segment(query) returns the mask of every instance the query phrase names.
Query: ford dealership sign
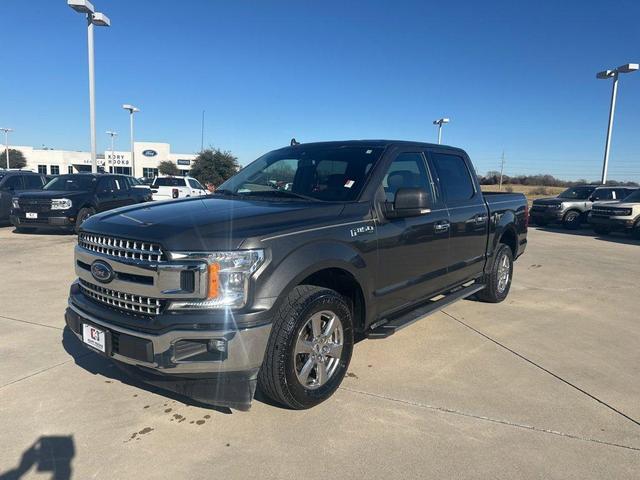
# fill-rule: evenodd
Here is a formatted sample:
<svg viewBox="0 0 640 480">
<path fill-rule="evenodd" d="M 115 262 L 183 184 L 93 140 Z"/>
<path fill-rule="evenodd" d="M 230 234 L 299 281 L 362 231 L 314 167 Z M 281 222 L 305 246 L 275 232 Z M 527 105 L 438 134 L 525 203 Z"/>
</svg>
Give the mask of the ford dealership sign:
<svg viewBox="0 0 640 480">
<path fill-rule="evenodd" d="M 158 153 L 154 150 L 149 149 L 143 151 L 142 154 L 147 157 L 155 157 Z"/>
</svg>

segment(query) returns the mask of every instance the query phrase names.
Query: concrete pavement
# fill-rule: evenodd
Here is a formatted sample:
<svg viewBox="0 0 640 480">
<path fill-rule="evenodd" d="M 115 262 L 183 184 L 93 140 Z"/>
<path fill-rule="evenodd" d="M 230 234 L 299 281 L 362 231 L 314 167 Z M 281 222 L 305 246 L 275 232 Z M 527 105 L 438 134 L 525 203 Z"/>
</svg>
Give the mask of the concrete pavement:
<svg viewBox="0 0 640 480">
<path fill-rule="evenodd" d="M 620 237 L 595 237 L 586 233 L 531 229 L 529 250 L 517 263 L 509 299 L 498 306 L 463 300 L 383 341 L 363 341 L 356 345 L 349 374 L 334 398 L 309 411 L 288 411 L 257 400 L 249 413 L 219 411 L 186 404 L 182 400 L 133 383 L 104 359 L 82 348 L 74 337 L 65 332 L 63 316 L 68 285 L 73 280 L 72 253 L 76 237 L 61 235 L 20 235 L 5 227 L 0 230 L 0 478 L 51 478 L 54 469 L 60 478 L 216 478 L 539 478 L 638 478 L 640 463 L 640 327 L 638 323 L 637 286 L 640 277 L 639 244 Z"/>
</svg>

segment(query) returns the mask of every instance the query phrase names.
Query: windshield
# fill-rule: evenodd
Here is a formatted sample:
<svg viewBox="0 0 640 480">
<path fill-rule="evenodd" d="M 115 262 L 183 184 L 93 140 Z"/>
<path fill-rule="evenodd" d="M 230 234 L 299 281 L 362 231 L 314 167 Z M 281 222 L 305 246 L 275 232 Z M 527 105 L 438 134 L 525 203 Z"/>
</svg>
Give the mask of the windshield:
<svg viewBox="0 0 640 480">
<path fill-rule="evenodd" d="M 63 175 L 56 177 L 47 183 L 43 188 L 44 190 L 57 191 L 74 191 L 93 190 L 95 186 L 97 179 L 94 175 L 71 174 L 73 175 Z"/>
<path fill-rule="evenodd" d="M 309 146 L 302 145 L 273 151 L 259 158 L 217 188 L 216 193 L 266 197 L 289 198 L 300 198 L 315 201 L 351 201 L 356 200 L 364 186 L 372 167 L 382 154 L 383 147 L 321 145 Z"/>
<path fill-rule="evenodd" d="M 176 187 L 185 186 L 185 181 L 183 178 L 167 177 L 163 177 L 161 178 L 157 178 L 153 183 L 152 187 L 162 187 L 160 186 Z"/>
<path fill-rule="evenodd" d="M 588 199 L 590 195 L 595 191 L 595 187 L 573 187 L 566 190 L 559 195 L 558 198 L 569 199 L 583 200 Z"/>
<path fill-rule="evenodd" d="M 633 191 L 632 193 L 625 197 L 620 201 L 625 202 L 640 202 L 640 189 Z"/>
</svg>

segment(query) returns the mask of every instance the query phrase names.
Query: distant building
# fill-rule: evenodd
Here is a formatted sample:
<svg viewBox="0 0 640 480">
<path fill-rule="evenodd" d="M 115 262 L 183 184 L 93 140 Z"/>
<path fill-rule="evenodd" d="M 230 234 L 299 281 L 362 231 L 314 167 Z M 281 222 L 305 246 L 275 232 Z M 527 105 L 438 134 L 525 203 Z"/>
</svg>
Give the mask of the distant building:
<svg viewBox="0 0 640 480">
<path fill-rule="evenodd" d="M 50 175 L 85 172 L 91 172 L 91 159 L 90 152 L 47 149 L 43 149 L 26 146 L 18 146 L 10 145 L 10 149 L 15 149 L 22 152 L 27 162 L 25 169 Z M 134 142 L 135 158 L 135 177 L 152 177 L 158 175 L 158 166 L 160 162 L 167 160 L 173 161 L 185 176 L 188 173 L 196 154 L 178 154 L 170 152 L 170 144 L 155 142 Z M 131 152 L 116 150 L 112 152 L 108 150 L 96 156 L 99 171 L 132 175 L 131 162 Z M 5 149 L 4 145 L 0 144 L 0 157 Z"/>
</svg>

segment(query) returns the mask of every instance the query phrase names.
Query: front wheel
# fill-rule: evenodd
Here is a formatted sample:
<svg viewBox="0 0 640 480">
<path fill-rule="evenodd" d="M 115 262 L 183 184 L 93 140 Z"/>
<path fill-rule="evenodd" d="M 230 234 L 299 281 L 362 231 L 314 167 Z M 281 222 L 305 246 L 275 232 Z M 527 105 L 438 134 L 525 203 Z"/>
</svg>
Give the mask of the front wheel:
<svg viewBox="0 0 640 480">
<path fill-rule="evenodd" d="M 340 294 L 332 290 L 314 286 L 305 285 L 297 287 L 287 296 L 275 317 L 263 364 L 259 373 L 258 381 L 261 391 L 278 403 L 293 409 L 304 409 L 312 407 L 326 400 L 335 392 L 342 381 L 349 365 L 353 348 L 353 335 L 352 314 L 350 306 Z"/>
<path fill-rule="evenodd" d="M 507 296 L 510 289 L 513 273 L 513 254 L 510 247 L 504 244 L 500 244 L 494 256 L 494 261 L 490 271 L 484 278 L 485 288 L 479 292 L 476 296 L 479 300 L 490 303 L 498 303 L 503 301 Z"/>
<path fill-rule="evenodd" d="M 75 230 L 75 233 L 78 233 L 81 226 L 84 221 L 94 214 L 95 214 L 95 210 L 92 208 L 82 208 L 78 213 L 74 230 Z"/>
<path fill-rule="evenodd" d="M 579 229 L 581 222 L 581 213 L 577 211 L 573 210 L 566 213 L 563 218 L 563 224 L 564 228 L 571 230 Z"/>
</svg>

